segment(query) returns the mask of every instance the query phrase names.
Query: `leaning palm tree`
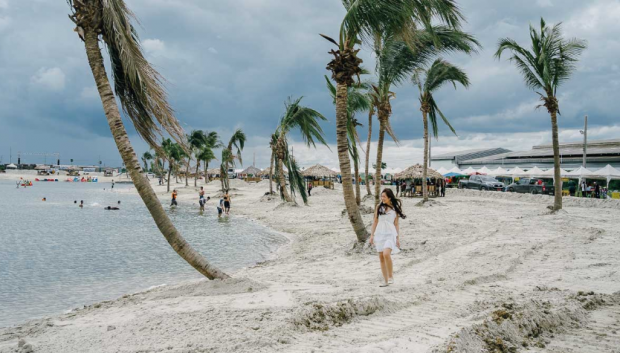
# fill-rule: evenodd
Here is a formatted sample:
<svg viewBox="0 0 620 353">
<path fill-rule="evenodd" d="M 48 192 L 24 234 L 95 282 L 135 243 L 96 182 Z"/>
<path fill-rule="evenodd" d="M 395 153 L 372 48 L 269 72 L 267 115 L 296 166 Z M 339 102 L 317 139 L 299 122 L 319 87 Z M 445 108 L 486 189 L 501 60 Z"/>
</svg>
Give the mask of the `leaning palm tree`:
<svg viewBox="0 0 620 353">
<path fill-rule="evenodd" d="M 146 178 L 141 173 L 141 166 L 127 134 L 115 98 L 119 99 L 125 113 L 132 122 L 138 134 L 153 148 L 157 148 L 156 137 L 162 128 L 178 141 L 183 141 L 183 132 L 168 103 L 165 91 L 160 84 L 162 78 L 143 56 L 137 34 L 132 24 L 133 16 L 123 0 L 67 0 L 72 10 L 71 19 L 76 25 L 75 31 L 84 42 L 87 57 L 102 103 L 106 118 L 120 154 L 137 190 L 159 229 L 172 247 L 179 255 L 202 274 L 211 279 L 230 277 L 211 264 L 188 244 L 171 222 Z M 109 53 L 116 97 L 109 82 L 99 44 L 100 38 L 104 43 Z"/>
<path fill-rule="evenodd" d="M 423 199 L 423 203 L 428 201 L 427 179 L 428 171 L 428 154 L 429 145 L 428 122 L 430 118 L 434 136 L 437 138 L 438 132 L 437 116 L 439 115 L 443 121 L 456 136 L 456 131 L 439 108 L 432 94 L 447 83 L 452 83 L 456 90 L 456 82 L 467 88 L 470 84 L 467 74 L 457 67 L 441 59 L 437 59 L 428 70 L 417 70 L 413 76 L 413 82 L 418 86 L 420 93 L 419 102 L 420 100 L 423 121 L 424 133 L 424 160 L 422 181 Z"/>
<path fill-rule="evenodd" d="M 499 60 L 504 50 L 509 50 L 512 54 L 509 61 L 513 61 L 524 77 L 527 87 L 533 90 L 542 90 L 543 93 L 537 92 L 540 98 L 551 117 L 553 150 L 554 154 L 554 175 L 555 197 L 553 209 L 555 211 L 562 209 L 561 179 L 557 115 L 560 114 L 557 92 L 558 87 L 567 81 L 575 70 L 578 58 L 587 46 L 587 42 L 575 38 L 567 40 L 562 37 L 561 30 L 561 23 L 549 28 L 541 17 L 540 32 L 530 25 L 530 36 L 532 43 L 532 50 L 530 51 L 522 47 L 513 40 L 508 38 L 500 39 L 495 57 Z"/>
<path fill-rule="evenodd" d="M 239 163 L 242 164 L 242 152 L 246 140 L 246 136 L 241 129 L 237 129 L 230 138 L 229 142 L 226 147 L 222 151 L 221 182 L 222 180 L 222 191 L 229 189 L 228 171 L 231 166 L 234 167 L 236 164 L 235 160 L 239 160 Z M 236 154 L 233 154 L 233 146 L 236 150 Z"/>
<path fill-rule="evenodd" d="M 298 129 L 301 134 L 302 138 L 308 147 L 316 147 L 317 141 L 326 146 L 327 146 L 322 129 L 319 124 L 319 121 L 326 121 L 325 117 L 315 110 L 301 105 L 302 96 L 296 100 L 288 99 L 285 103 L 285 112 L 281 118 L 274 134 L 276 141 L 272 148 L 273 153 L 275 157 L 276 173 L 278 177 L 279 188 L 282 199 L 288 202 L 292 202 L 291 194 L 298 192 L 302 197 L 304 203 L 307 203 L 307 197 L 304 180 L 300 170 L 294 158 L 289 154 L 288 143 L 288 134 L 294 129 Z M 287 166 L 291 195 L 287 190 L 286 185 L 286 180 L 283 166 Z"/>
<path fill-rule="evenodd" d="M 355 196 L 357 205 L 361 205 L 361 198 L 359 170 L 359 166 L 360 158 L 357 144 L 361 142 L 356 128 L 363 125 L 354 117 L 356 113 L 369 110 L 372 104 L 367 92 L 370 88 L 370 84 L 362 83 L 350 86 L 347 93 L 348 97 L 347 104 L 347 126 L 348 148 L 350 156 L 354 163 Z M 336 102 L 336 88 L 326 75 L 327 87 L 335 105 Z"/>
<path fill-rule="evenodd" d="M 397 35 L 410 44 L 415 43 L 415 36 L 411 35 L 413 30 L 421 25 L 430 28 L 433 19 L 440 21 L 453 28 L 458 27 L 462 17 L 461 13 L 453 0 L 435 0 L 431 1 L 411 0 L 343 0 L 346 13 L 341 25 L 337 41 L 322 34 L 322 36 L 338 47 L 330 52 L 334 57 L 327 67 L 332 73 L 332 78 L 337 82 L 336 125 L 337 145 L 339 162 L 342 178 L 344 200 L 349 218 L 358 241 L 364 243 L 369 236 L 364 224 L 356 202 L 352 184 L 350 161 L 348 153 L 347 130 L 347 115 L 348 87 L 352 85 L 355 77 L 360 77 L 362 60 L 356 56 L 359 51 L 354 46 L 361 41 L 370 45 L 375 33 L 388 33 Z"/>
<path fill-rule="evenodd" d="M 144 171 L 146 174 L 149 170 L 148 165 L 148 161 L 152 160 L 154 158 L 152 154 L 148 151 L 144 152 L 141 158 L 143 163 L 144 163 Z M 148 176 L 147 174 L 147 178 L 148 180 Z"/>
<path fill-rule="evenodd" d="M 204 162 L 205 183 L 209 182 L 208 170 L 208 166 L 210 162 L 217 159 L 214 152 L 211 148 L 205 147 L 203 147 L 196 155 L 197 161 L 198 164 L 200 160 Z M 199 163 L 197 166 L 196 174 L 198 174 Z"/>
<path fill-rule="evenodd" d="M 416 39 L 415 45 L 409 44 L 400 37 L 392 35 L 385 35 L 375 36 L 374 44 L 375 54 L 377 58 L 376 72 L 378 77 L 378 82 L 372 94 L 373 104 L 376 108 L 379 121 L 379 134 L 377 148 L 376 165 L 382 165 L 383 147 L 386 131 L 395 142 L 398 141 L 391 127 L 389 119 L 392 113 L 391 100 L 397 97 L 392 91 L 393 87 L 406 81 L 414 71 L 429 63 L 433 56 L 443 52 L 458 52 L 470 53 L 475 52 L 479 44 L 473 36 L 446 26 L 434 26 L 429 29 L 428 28 L 413 30 L 412 34 Z M 376 169 L 375 174 L 375 205 L 379 204 L 380 192 L 381 169 Z"/>
</svg>

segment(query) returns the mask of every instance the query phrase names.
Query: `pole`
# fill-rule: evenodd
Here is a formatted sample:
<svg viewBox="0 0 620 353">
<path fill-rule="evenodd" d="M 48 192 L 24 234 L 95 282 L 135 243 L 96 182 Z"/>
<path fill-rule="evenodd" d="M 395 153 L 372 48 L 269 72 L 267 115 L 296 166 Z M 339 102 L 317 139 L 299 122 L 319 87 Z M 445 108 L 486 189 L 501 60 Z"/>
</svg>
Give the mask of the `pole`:
<svg viewBox="0 0 620 353">
<path fill-rule="evenodd" d="M 583 154 L 583 168 L 586 168 L 587 162 L 586 160 L 587 156 L 587 127 L 588 117 L 586 114 L 585 118 L 584 131 L 584 135 Z"/>
</svg>

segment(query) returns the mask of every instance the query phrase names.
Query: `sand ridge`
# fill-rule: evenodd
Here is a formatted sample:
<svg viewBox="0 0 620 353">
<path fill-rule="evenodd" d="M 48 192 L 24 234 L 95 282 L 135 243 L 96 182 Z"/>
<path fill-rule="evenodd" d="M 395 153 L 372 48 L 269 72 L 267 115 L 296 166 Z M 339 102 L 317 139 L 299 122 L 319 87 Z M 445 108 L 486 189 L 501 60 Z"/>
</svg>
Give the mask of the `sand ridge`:
<svg viewBox="0 0 620 353">
<path fill-rule="evenodd" d="M 232 206 L 231 217 L 246 217 L 290 236 L 291 242 L 282 248 L 273 260 L 234 273 L 231 279 L 224 281 L 203 280 L 163 287 L 82 308 L 60 316 L 47 318 L 0 330 L 0 353 L 17 351 L 18 338 L 23 338 L 38 352 L 457 352 L 471 348 L 516 350 L 535 349 L 539 352 L 612 352 L 620 346 L 620 310 L 617 298 L 620 291 L 620 222 L 617 218 L 617 201 L 600 203 L 595 200 L 567 200 L 566 212 L 550 215 L 546 207 L 553 199 L 542 196 L 449 190 L 448 197 L 440 200 L 441 207 L 414 207 L 419 199 L 404 199 L 404 210 L 409 218 L 401 221 L 403 251 L 394 258 L 396 284 L 387 288 L 379 288 L 380 274 L 378 259 L 372 251 L 351 252 L 355 237 L 347 219 L 341 215 L 344 207 L 340 185 L 334 190 L 315 188 L 308 206 L 283 204 L 278 197 L 265 197 L 269 182 L 254 184 L 234 183 L 231 187 Z M 549 326 L 534 337 L 520 336 L 508 328 L 518 317 L 533 322 L 556 312 L 576 318 L 574 324 Z M 173 186 L 179 190 L 179 207 L 198 207 L 197 190 L 190 179 L 190 187 L 184 188 L 184 182 Z M 219 181 L 204 187 L 211 198 L 206 207 L 215 218 Z M 165 200 L 170 199 L 164 186 L 155 186 L 156 193 Z M 486 321 L 487 326 L 500 325 L 500 329 L 481 331 Z M 364 215 L 364 222 L 370 225 L 372 215 Z M 372 199 L 366 199 L 365 206 L 372 207 Z"/>
</svg>

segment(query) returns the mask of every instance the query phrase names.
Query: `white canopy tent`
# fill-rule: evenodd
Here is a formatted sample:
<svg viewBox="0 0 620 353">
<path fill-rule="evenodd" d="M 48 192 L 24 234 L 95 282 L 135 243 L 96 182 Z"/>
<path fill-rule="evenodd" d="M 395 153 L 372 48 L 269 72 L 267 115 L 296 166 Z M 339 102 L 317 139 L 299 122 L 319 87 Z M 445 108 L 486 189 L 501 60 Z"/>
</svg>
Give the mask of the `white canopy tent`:
<svg viewBox="0 0 620 353">
<path fill-rule="evenodd" d="M 478 172 L 482 174 L 489 174 L 491 170 L 489 169 L 485 166 L 482 167 L 482 168 L 477 171 Z"/>
<path fill-rule="evenodd" d="M 524 177 L 528 176 L 527 172 L 526 172 L 519 167 L 515 167 L 508 172 L 510 176 L 515 177 Z"/>
<path fill-rule="evenodd" d="M 537 167 L 534 167 L 526 172 L 528 176 L 533 177 L 539 177 L 544 176 L 544 171 Z"/>
<path fill-rule="evenodd" d="M 447 172 L 446 174 L 452 173 L 463 174 L 463 170 L 462 172 L 459 168 L 455 166 L 456 167 L 454 167 Z"/>
<path fill-rule="evenodd" d="M 477 171 L 471 167 L 467 168 L 467 169 L 462 171 L 463 174 L 467 175 L 471 175 L 476 173 Z"/>
<path fill-rule="evenodd" d="M 579 169 L 566 173 L 565 176 L 575 178 L 581 179 L 585 177 L 592 176 L 593 176 L 593 172 L 582 166 Z"/>
<path fill-rule="evenodd" d="M 17 166 L 16 165 L 11 163 L 12 164 L 7 165 L 6 168 L 9 169 L 17 169 Z"/>
<path fill-rule="evenodd" d="M 489 175 L 496 176 L 510 176 L 510 175 L 509 171 L 501 167 L 498 167 L 498 168 L 489 172 Z"/>
<path fill-rule="evenodd" d="M 546 177 L 554 177 L 554 168 L 552 168 L 545 171 L 543 172 L 541 176 Z M 560 170 L 560 174 L 562 177 L 566 175 L 567 175 L 568 172 L 565 170 L 561 168 Z"/>
<path fill-rule="evenodd" d="M 438 169 L 437 172 L 443 175 L 447 174 L 449 172 L 448 169 L 447 169 L 443 167 L 442 167 Z"/>
<path fill-rule="evenodd" d="M 608 164 L 607 166 L 598 170 L 594 171 L 590 177 L 601 178 L 602 178 L 606 179 L 608 184 L 609 184 L 610 180 L 615 179 L 620 179 L 620 170 L 617 169 Z"/>
</svg>

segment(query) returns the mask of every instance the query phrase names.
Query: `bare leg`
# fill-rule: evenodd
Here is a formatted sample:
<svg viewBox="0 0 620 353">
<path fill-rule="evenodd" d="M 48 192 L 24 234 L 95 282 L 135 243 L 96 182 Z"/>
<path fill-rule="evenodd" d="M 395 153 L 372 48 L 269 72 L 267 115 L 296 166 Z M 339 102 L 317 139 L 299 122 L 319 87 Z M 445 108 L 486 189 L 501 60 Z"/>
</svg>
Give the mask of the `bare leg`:
<svg viewBox="0 0 620 353">
<path fill-rule="evenodd" d="M 391 257 L 391 255 L 392 249 L 386 248 L 382 253 L 386 269 L 386 271 L 384 271 L 384 276 L 387 282 L 389 278 L 393 278 L 393 263 Z"/>
<path fill-rule="evenodd" d="M 386 263 L 383 252 L 381 252 L 380 251 L 379 256 L 381 267 L 382 274 L 386 284 L 388 281 L 388 270 L 386 264 Z"/>
</svg>

